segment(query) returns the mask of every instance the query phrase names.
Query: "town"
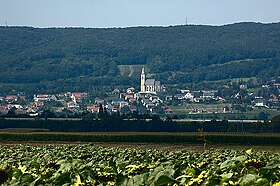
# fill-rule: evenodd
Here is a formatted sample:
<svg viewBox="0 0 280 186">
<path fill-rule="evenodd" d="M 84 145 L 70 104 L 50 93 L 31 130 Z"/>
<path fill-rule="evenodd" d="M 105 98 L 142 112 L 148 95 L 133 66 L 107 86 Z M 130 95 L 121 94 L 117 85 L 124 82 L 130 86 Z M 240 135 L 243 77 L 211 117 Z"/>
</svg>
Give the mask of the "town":
<svg viewBox="0 0 280 186">
<path fill-rule="evenodd" d="M 280 106 L 280 83 L 276 80 L 272 80 L 258 87 L 250 80 L 246 81 L 231 82 L 223 85 L 216 90 L 193 90 L 175 85 L 161 85 L 161 82 L 154 79 L 146 79 L 145 69 L 143 67 L 140 77 L 140 91 L 134 87 L 124 87 L 120 88 L 116 87 L 108 92 L 104 92 L 104 96 L 100 97 L 84 92 L 67 92 L 55 94 L 42 94 L 28 95 L 23 92 L 16 93 L 11 95 L 4 95 L 0 96 L 0 113 L 2 117 L 38 117 L 42 116 L 46 117 L 46 111 L 49 117 L 78 117 L 84 113 L 89 113 L 98 114 L 101 108 L 109 113 L 118 113 L 128 115 L 133 113 L 148 114 L 156 114 L 162 117 L 168 117 L 184 119 L 186 118 L 199 119 L 244 119 L 267 120 L 279 114 Z"/>
</svg>

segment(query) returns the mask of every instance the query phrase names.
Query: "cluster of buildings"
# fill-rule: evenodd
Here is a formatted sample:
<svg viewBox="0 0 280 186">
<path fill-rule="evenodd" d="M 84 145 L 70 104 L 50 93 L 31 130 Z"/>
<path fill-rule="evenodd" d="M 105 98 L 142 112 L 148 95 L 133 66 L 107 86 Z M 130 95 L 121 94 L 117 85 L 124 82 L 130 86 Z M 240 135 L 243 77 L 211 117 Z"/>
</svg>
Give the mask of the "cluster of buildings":
<svg viewBox="0 0 280 186">
<path fill-rule="evenodd" d="M 217 90 L 207 90 L 193 91 L 186 89 L 179 89 L 172 93 L 169 93 L 172 91 L 167 91 L 165 86 L 161 85 L 161 82 L 155 79 L 147 79 L 144 68 L 143 67 L 140 77 L 140 91 L 133 87 L 121 90 L 117 88 L 110 92 L 107 92 L 108 97 L 100 99 L 84 92 L 70 92 L 55 94 L 38 94 L 31 96 L 21 93 L 14 95 L 7 95 L 3 97 L 0 96 L 0 115 L 5 115 L 9 114 L 22 115 L 37 116 L 46 109 L 51 110 L 59 115 L 80 113 L 85 112 L 98 113 L 101 107 L 111 113 L 117 112 L 124 113 L 133 113 L 134 111 L 160 114 L 174 114 L 173 107 L 176 106 L 192 105 L 192 103 L 205 103 L 203 104 L 212 103 L 216 104 L 223 103 L 229 103 L 229 99 L 241 99 L 243 95 L 239 92 L 226 97 L 228 98 L 221 97 Z M 257 107 L 269 108 L 273 105 L 278 105 L 280 109 L 280 84 L 275 83 L 272 86 L 278 90 L 278 94 L 271 94 L 268 100 L 254 93 L 248 92 L 246 96 L 252 100 L 250 105 Z M 204 109 L 192 107 L 190 114 L 199 113 L 205 113 L 208 111 Z M 247 89 L 247 85 L 240 85 L 240 90 L 244 90 Z M 270 89 L 269 85 L 263 85 L 262 89 Z M 222 112 L 228 112 L 228 109 L 221 109 Z"/>
</svg>

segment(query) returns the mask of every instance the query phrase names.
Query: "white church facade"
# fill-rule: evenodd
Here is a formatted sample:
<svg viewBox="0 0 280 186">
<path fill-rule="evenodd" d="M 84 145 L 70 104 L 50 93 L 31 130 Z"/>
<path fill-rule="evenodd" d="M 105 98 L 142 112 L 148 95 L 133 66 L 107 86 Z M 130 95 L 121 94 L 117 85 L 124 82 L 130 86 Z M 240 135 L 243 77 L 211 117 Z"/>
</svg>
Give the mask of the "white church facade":
<svg viewBox="0 0 280 186">
<path fill-rule="evenodd" d="M 161 91 L 161 88 L 160 81 L 156 81 L 155 79 L 146 79 L 146 77 L 145 72 L 143 67 L 142 70 L 141 75 L 141 79 L 140 84 L 141 82 L 140 89 L 140 93 L 151 93 L 156 94 L 156 93 Z"/>
</svg>

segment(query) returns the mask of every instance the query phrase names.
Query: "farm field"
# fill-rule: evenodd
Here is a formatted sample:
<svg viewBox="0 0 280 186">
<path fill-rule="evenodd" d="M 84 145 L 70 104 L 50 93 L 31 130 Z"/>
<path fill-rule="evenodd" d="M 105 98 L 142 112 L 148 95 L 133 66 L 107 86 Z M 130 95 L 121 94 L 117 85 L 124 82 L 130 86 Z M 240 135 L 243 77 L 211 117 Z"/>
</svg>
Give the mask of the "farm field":
<svg viewBox="0 0 280 186">
<path fill-rule="evenodd" d="M 265 151 L 244 150 L 212 149 L 200 151 L 186 150 L 174 150 L 128 147 L 103 147 L 92 144 L 77 144 L 65 145 L 20 145 L 0 146 L 0 185 L 4 186 L 9 185 L 152 185 L 242 185 L 279 185 L 280 177 L 280 153 Z"/>
<path fill-rule="evenodd" d="M 241 113 L 237 110 L 233 110 L 233 112 L 223 113 L 223 108 L 227 106 L 229 108 L 233 105 L 229 104 L 190 104 L 186 106 L 172 106 L 173 111 L 178 115 L 182 115 L 183 114 L 189 116 L 187 117 L 200 118 L 208 118 L 212 119 L 216 117 L 220 119 L 228 119 L 239 118 L 240 120 L 241 115 L 245 117 L 247 119 L 257 119 L 259 113 L 264 112 L 268 114 L 268 118 L 271 119 L 275 116 L 280 114 L 279 113 L 276 109 L 260 108 L 255 108 L 252 110 Z M 207 111 L 204 113 L 191 113 L 191 112 L 194 108 L 197 109 Z"/>
<path fill-rule="evenodd" d="M 84 143 L 88 142 L 115 143 L 139 143 L 162 144 L 181 144 L 185 145 L 190 144 L 215 145 L 221 144 L 246 145 L 252 145 L 275 146 L 280 145 L 280 135 L 277 133 L 237 133 L 215 132 L 195 132 L 179 133 L 157 132 L 67 132 L 28 132 L 24 133 L 16 132 L 0 132 L 0 141 L 4 143 L 15 142 L 66 142 L 79 142 Z"/>
</svg>

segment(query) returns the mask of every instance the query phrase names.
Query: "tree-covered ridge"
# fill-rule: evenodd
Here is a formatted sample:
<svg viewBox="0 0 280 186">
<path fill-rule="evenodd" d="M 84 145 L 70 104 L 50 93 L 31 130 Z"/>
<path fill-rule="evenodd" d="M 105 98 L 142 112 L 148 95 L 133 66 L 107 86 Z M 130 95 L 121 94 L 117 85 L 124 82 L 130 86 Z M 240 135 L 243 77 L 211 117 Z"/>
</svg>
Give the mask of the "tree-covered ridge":
<svg viewBox="0 0 280 186">
<path fill-rule="evenodd" d="M 106 29 L 82 28 L 42 28 L 20 27 L 0 27 L 0 83 L 7 84 L 21 84 L 32 83 L 34 87 L 45 86 L 49 89 L 58 85 L 63 87 L 79 85 L 88 87 L 102 85 L 135 84 L 139 77 L 124 77 L 119 73 L 118 65 L 146 65 L 154 76 L 161 79 L 165 83 L 189 83 L 207 80 L 215 80 L 240 77 L 265 76 L 273 77 L 280 75 L 280 24 L 239 23 L 225 26 L 200 26 L 192 25 L 165 27 L 112 28 Z M 244 61 L 239 63 L 228 63 L 236 60 Z"/>
</svg>

